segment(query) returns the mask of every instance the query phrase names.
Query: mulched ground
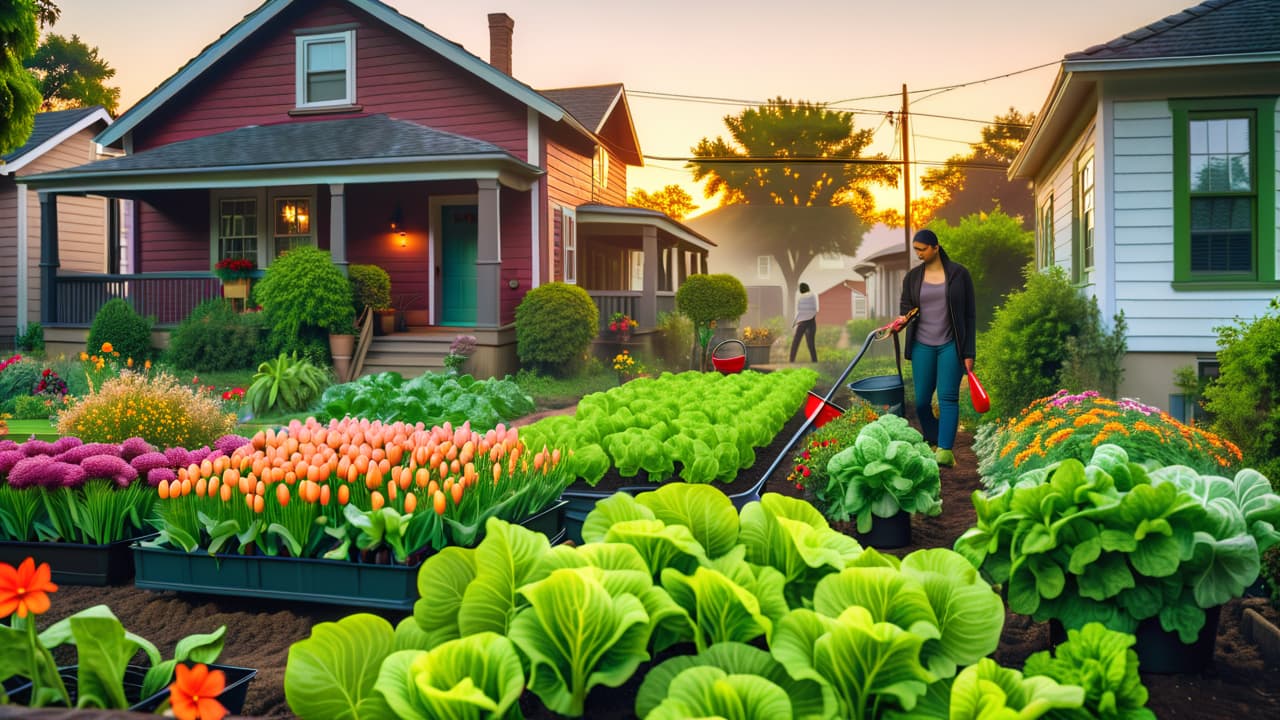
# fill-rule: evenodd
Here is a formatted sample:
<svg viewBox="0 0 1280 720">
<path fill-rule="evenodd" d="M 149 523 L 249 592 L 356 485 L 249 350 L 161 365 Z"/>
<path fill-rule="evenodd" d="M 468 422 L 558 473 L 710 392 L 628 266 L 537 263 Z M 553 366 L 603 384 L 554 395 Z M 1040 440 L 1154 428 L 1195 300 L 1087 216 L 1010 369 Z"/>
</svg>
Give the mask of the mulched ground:
<svg viewBox="0 0 1280 720">
<path fill-rule="evenodd" d="M 293 718 L 284 697 L 283 680 L 289 645 L 307 637 L 315 623 L 337 620 L 353 611 L 345 608 L 261 600 L 146 591 L 127 586 L 107 588 L 65 586 L 53 597 L 53 609 L 42 617 L 41 627 L 88 606 L 106 603 L 131 631 L 156 643 L 167 656 L 179 638 L 195 632 L 208 632 L 225 623 L 228 629 L 221 663 L 256 668 L 260 671 L 249 690 L 244 715 L 273 718 Z M 1280 622 L 1280 616 L 1266 600 L 1256 598 L 1233 601 L 1223 608 L 1213 667 L 1202 675 L 1143 675 L 1151 696 L 1149 706 L 1161 720 L 1182 718 L 1202 720 L 1238 720 L 1242 718 L 1280 718 L 1280 667 L 1268 666 L 1241 633 L 1241 614 L 1246 606 L 1262 612 L 1273 622 Z M 901 556 L 918 548 L 947 547 L 975 521 L 969 495 L 980 486 L 970 435 L 961 432 L 956 449 L 957 467 L 942 470 L 944 513 L 937 518 L 913 517 L 913 545 L 892 552 Z M 1019 668 L 1027 656 L 1048 646 L 1047 626 L 1010 613 L 996 658 L 1001 664 Z M 619 689 L 597 688 L 588 699 L 588 718 L 629 718 L 644 666 L 633 681 Z M 798 421 L 781 432 L 771 447 L 757 451 L 757 465 L 740 476 L 737 487 L 753 486 L 795 431 Z M 785 469 L 781 469 L 767 483 L 765 490 L 799 496 L 799 491 L 785 481 Z M 529 695 L 522 705 L 528 718 L 556 718 Z M 606 478 L 608 482 L 634 486 L 636 479 Z M 401 613 L 379 612 L 393 624 L 403 617 Z"/>
</svg>

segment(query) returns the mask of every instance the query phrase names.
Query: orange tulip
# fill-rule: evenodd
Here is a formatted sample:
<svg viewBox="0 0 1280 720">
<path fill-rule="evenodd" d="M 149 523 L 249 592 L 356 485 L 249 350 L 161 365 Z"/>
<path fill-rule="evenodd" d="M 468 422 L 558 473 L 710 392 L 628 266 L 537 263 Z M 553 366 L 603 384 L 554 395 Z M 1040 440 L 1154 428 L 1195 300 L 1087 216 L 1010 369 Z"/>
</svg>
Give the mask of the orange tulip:
<svg viewBox="0 0 1280 720">
<path fill-rule="evenodd" d="M 28 557 L 16 568 L 6 563 L 0 563 L 0 616 L 9 616 L 15 613 L 21 618 L 46 612 L 50 606 L 49 593 L 58 591 L 58 586 L 51 582 L 51 568 L 46 562 L 36 566 L 33 558 Z"/>
<path fill-rule="evenodd" d="M 412 513 L 416 510 L 417 499 L 416 495 L 412 493 L 406 493 L 404 500 L 404 509 L 405 513 Z"/>
<path fill-rule="evenodd" d="M 170 686 L 170 703 L 175 716 L 180 720 L 220 720 L 227 715 L 227 711 L 216 698 L 226 688 L 225 674 L 219 670 L 210 670 L 203 664 L 197 664 L 189 669 L 183 663 L 176 666 L 176 679 Z"/>
</svg>

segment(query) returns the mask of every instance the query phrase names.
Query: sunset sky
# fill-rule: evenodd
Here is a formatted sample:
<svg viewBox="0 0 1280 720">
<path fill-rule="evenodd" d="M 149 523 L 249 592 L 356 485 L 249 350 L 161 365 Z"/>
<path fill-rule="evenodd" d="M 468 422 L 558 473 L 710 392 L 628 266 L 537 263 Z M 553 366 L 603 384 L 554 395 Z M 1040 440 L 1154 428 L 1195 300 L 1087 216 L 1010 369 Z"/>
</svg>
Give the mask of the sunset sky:
<svg viewBox="0 0 1280 720">
<path fill-rule="evenodd" d="M 969 149 L 983 123 L 1010 108 L 1039 113 L 1063 55 L 1106 41 L 1195 4 L 1190 0 L 1074 0 L 1067 2 L 992 0 L 796 0 L 766 3 L 755 0 L 654 0 L 628 4 L 580 0 L 485 0 L 481 3 L 393 0 L 387 3 L 484 59 L 488 58 L 487 12 L 507 12 L 515 21 L 513 75 L 536 89 L 620 82 L 626 85 L 642 149 L 649 156 L 686 158 L 698 139 L 726 134 L 722 118 L 775 96 L 825 103 L 856 112 L 856 127 L 878 128 L 872 151 L 899 157 L 892 127 L 882 121 L 884 111 L 899 108 L 902 83 L 911 91 L 913 159 L 940 161 Z M 248 0 L 56 0 L 63 17 L 50 31 L 65 35 L 77 34 L 118 71 L 114 83 L 122 89 L 122 111 L 134 104 L 262 2 Z M 656 190 L 670 183 L 683 184 L 704 211 L 711 206 L 680 161 L 648 160 L 645 168 L 630 170 L 630 187 Z M 926 91 L 1007 74 L 1048 63 L 1049 67 L 935 94 Z M 877 193 L 881 206 L 901 208 L 901 190 Z M 690 96 L 682 99 L 652 97 L 653 93 Z"/>
</svg>

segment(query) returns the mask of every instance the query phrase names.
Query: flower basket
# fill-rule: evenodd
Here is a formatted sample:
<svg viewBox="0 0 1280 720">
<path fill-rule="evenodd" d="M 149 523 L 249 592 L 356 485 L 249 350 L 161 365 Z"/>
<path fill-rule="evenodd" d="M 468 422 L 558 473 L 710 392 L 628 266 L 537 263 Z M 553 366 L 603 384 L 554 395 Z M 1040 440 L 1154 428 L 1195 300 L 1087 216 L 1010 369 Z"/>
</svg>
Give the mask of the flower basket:
<svg viewBox="0 0 1280 720">
<path fill-rule="evenodd" d="M 226 258 L 216 263 L 213 269 L 214 274 L 225 283 L 240 280 L 248 281 L 256 273 L 256 265 L 252 260 L 240 258 Z"/>
</svg>

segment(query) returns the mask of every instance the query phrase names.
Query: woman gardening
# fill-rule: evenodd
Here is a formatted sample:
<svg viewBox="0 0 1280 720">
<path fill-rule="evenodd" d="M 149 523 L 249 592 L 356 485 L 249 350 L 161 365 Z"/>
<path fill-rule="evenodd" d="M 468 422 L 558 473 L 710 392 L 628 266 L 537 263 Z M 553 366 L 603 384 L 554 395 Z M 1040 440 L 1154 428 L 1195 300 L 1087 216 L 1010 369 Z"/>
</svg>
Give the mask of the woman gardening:
<svg viewBox="0 0 1280 720">
<path fill-rule="evenodd" d="M 976 308 L 973 281 L 967 269 L 949 258 L 933 231 L 923 228 L 912 239 L 913 248 L 922 264 L 910 270 L 904 278 L 897 324 L 906 323 L 905 316 L 912 308 L 919 308 L 918 321 L 907 329 L 904 355 L 912 364 L 916 409 L 922 433 L 926 441 L 936 446 L 935 457 L 940 466 L 955 466 L 953 447 L 959 419 L 959 385 L 961 376 L 974 368 Z M 933 416 L 932 401 L 936 390 L 940 417 Z"/>
</svg>

